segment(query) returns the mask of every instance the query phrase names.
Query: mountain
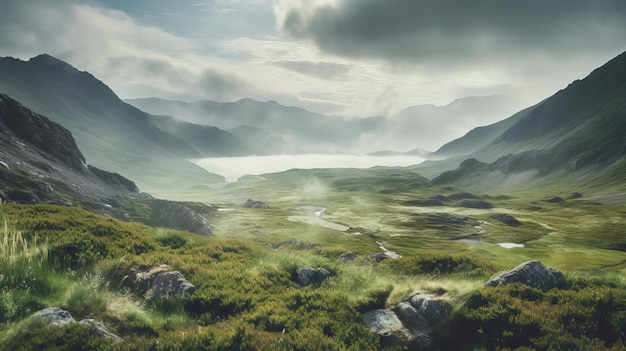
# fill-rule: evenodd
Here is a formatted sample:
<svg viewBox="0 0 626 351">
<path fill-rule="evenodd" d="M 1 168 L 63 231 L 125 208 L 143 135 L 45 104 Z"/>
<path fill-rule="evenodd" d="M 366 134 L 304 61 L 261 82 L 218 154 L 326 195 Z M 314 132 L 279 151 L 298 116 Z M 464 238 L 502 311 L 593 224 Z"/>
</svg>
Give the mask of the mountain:
<svg viewBox="0 0 626 351">
<path fill-rule="evenodd" d="M 163 131 L 183 140 L 203 157 L 243 156 L 247 156 L 257 153 L 261 148 L 254 147 L 248 144 L 236 135 L 213 126 L 195 124 L 182 121 L 170 116 L 162 116 L 150 115 L 150 123 Z"/>
<path fill-rule="evenodd" d="M 522 174 L 536 186 L 542 181 L 565 182 L 569 181 L 575 184 L 599 184 L 623 186 L 624 169 L 626 154 L 626 52 L 590 73 L 585 79 L 575 81 L 567 87 L 541 102 L 498 124 L 486 127 L 491 132 L 500 130 L 514 119 L 514 123 L 488 142 L 483 146 L 461 157 L 476 159 L 482 166 L 473 162 L 471 167 L 464 166 L 454 171 L 454 178 L 449 172 L 444 178 L 467 184 L 480 178 L 493 185 L 496 179 L 516 178 L 518 183 Z M 449 144 L 448 148 L 455 145 L 472 145 L 475 135 L 469 134 Z M 436 182 L 441 184 L 446 183 L 439 177 Z M 526 186 L 533 185 L 526 181 Z"/>
<path fill-rule="evenodd" d="M 92 164 L 98 167 L 108 169 L 135 179 L 142 189 L 156 193 L 171 188 L 222 181 L 222 177 L 207 172 L 185 159 L 203 156 L 199 152 L 180 139 L 159 129 L 152 124 L 149 115 L 121 101 L 110 88 L 87 72 L 82 72 L 62 61 L 48 55 L 40 55 L 26 62 L 12 58 L 0 58 L 0 93 L 4 93 L 12 97 L 37 113 L 44 115 L 71 131 L 79 147 Z"/>
<path fill-rule="evenodd" d="M 211 230 L 203 217 L 181 203 L 154 199 L 149 194 L 141 193 L 135 183 L 119 174 L 103 170 L 87 164 L 85 158 L 73 138 L 71 132 L 44 116 L 35 113 L 7 95 L 0 94 L 0 202 L 12 202 L 26 204 L 48 203 L 67 206 L 76 206 L 123 220 L 136 220 L 152 225 L 190 231 L 199 234 L 210 234 Z"/>
<path fill-rule="evenodd" d="M 312 112 L 296 107 L 283 106 L 273 101 L 261 102 L 250 99 L 243 99 L 235 102 L 223 103 L 211 101 L 201 101 L 190 103 L 152 98 L 125 100 L 130 104 L 150 113 L 170 115 L 185 121 L 193 123 L 212 125 L 228 130 L 241 137 L 240 133 L 243 127 L 249 137 L 242 137 L 246 141 L 250 136 L 250 131 L 254 130 L 257 137 L 264 135 L 259 141 L 259 145 L 266 145 L 264 141 L 273 140 L 264 151 L 268 153 L 277 153 L 372 152 L 384 150 L 430 149 L 431 145 L 439 145 L 450 139 L 461 135 L 482 120 L 497 120 L 511 111 L 514 99 L 503 96 L 485 96 L 459 99 L 445 106 L 423 105 L 409 107 L 389 117 L 349 118 L 334 117 Z"/>
<path fill-rule="evenodd" d="M 282 149 L 281 145 L 285 145 L 284 153 L 329 153 L 349 149 L 357 143 L 362 134 L 375 131 L 379 126 L 382 118 L 350 118 L 332 117 L 310 111 L 297 107 L 281 105 L 274 101 L 262 102 L 251 99 L 244 99 L 234 102 L 221 103 L 207 100 L 189 103 L 177 101 L 172 101 L 155 98 L 125 100 L 140 109 L 153 114 L 170 115 L 187 122 L 214 126 L 241 134 L 251 135 L 252 131 L 257 138 L 263 136 L 259 141 L 266 140 L 271 141 L 268 146 L 269 150 L 260 149 L 266 153 Z"/>
<path fill-rule="evenodd" d="M 415 148 L 427 150 L 432 150 L 433 146 L 439 146 L 450 140 L 461 136 L 474 127 L 486 121 L 497 121 L 514 111 L 515 101 L 511 96 L 474 96 L 458 99 L 444 106 L 424 105 L 410 106 L 387 118 L 371 137 L 365 139 L 374 144 L 380 149 L 404 149 Z"/>
</svg>

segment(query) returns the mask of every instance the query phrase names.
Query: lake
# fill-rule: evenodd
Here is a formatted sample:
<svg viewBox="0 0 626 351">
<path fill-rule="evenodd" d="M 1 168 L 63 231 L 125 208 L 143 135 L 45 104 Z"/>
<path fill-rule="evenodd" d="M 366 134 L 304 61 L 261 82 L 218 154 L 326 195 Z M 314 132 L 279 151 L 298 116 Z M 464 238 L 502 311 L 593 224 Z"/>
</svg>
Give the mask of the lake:
<svg viewBox="0 0 626 351">
<path fill-rule="evenodd" d="M 418 156 L 377 156 L 334 154 L 308 154 L 304 155 L 281 155 L 259 156 L 231 157 L 207 158 L 190 160 L 210 172 L 224 176 L 228 182 L 236 181 L 240 177 L 248 174 L 257 175 L 267 173 L 274 173 L 294 169 L 335 168 L 368 168 L 376 166 L 407 166 L 421 163 L 424 159 Z"/>
</svg>

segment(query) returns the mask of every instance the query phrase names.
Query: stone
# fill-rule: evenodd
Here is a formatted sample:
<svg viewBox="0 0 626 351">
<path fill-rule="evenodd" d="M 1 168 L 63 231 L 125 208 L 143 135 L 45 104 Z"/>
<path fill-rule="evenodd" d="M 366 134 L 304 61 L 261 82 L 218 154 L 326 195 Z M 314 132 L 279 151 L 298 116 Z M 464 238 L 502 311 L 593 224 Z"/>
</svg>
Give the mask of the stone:
<svg viewBox="0 0 626 351">
<path fill-rule="evenodd" d="M 75 321 L 71 314 L 67 311 L 57 307 L 51 307 L 38 311 L 33 314 L 34 317 L 40 318 L 45 321 L 46 325 L 51 326 L 51 325 L 58 326 L 63 326 L 75 322 Z"/>
<path fill-rule="evenodd" d="M 113 187 L 118 189 L 135 193 L 139 193 L 139 189 L 136 184 L 132 181 L 124 177 L 117 173 L 110 172 L 102 170 L 93 166 L 89 165 L 88 170 L 103 181 L 109 185 Z"/>
<path fill-rule="evenodd" d="M 512 216 L 507 214 L 503 214 L 502 213 L 498 214 L 495 214 L 490 217 L 493 219 L 495 219 L 500 221 L 510 226 L 519 226 L 523 224 L 519 221 L 519 220 Z"/>
<path fill-rule="evenodd" d="M 475 198 L 477 197 L 472 194 L 464 192 L 460 193 L 456 193 L 448 196 L 449 199 L 456 201 L 467 199 L 477 199 Z"/>
<path fill-rule="evenodd" d="M 47 183 L 39 181 L 36 181 L 35 183 L 40 191 L 47 193 L 52 193 L 54 190 L 51 185 L 50 185 Z"/>
<path fill-rule="evenodd" d="M 369 258 L 372 260 L 376 261 L 377 263 L 382 261 L 388 258 L 388 256 L 383 252 L 377 252 L 369 255 Z"/>
<path fill-rule="evenodd" d="M 270 208 L 268 203 L 261 201 L 254 200 L 250 199 L 248 199 L 242 206 L 242 207 L 247 208 L 260 208 L 265 209 Z"/>
<path fill-rule="evenodd" d="M 173 298 L 188 294 L 195 292 L 195 286 L 185 279 L 185 278 L 179 271 L 171 271 L 167 272 L 163 272 L 156 274 L 152 283 L 152 289 L 150 290 L 155 298 Z"/>
<path fill-rule="evenodd" d="M 333 275 L 331 272 L 323 268 L 299 267 L 297 270 L 297 277 L 298 281 L 302 286 L 306 286 L 311 285 L 318 286 L 325 280 Z"/>
<path fill-rule="evenodd" d="M 405 325 L 410 326 L 416 326 L 425 324 L 425 319 L 423 315 L 420 310 L 412 305 L 410 302 L 402 302 L 398 303 L 394 309 L 394 311 L 398 317 Z"/>
<path fill-rule="evenodd" d="M 97 321 L 93 319 L 85 319 L 78 322 L 81 324 L 87 324 L 92 326 L 95 328 L 94 335 L 98 337 L 111 339 L 115 341 L 116 342 L 121 342 L 122 340 L 120 337 L 108 331 L 102 322 Z"/>
<path fill-rule="evenodd" d="M 341 254 L 339 257 L 339 259 L 343 262 L 350 262 L 355 261 L 355 260 L 359 255 L 356 254 L 351 252 L 346 252 L 348 253 Z"/>
<path fill-rule="evenodd" d="M 152 225 L 181 230 L 185 230 L 196 234 L 205 235 L 210 235 L 212 232 L 205 218 L 193 210 L 181 203 L 177 202 L 156 199 L 150 202 L 153 210 L 153 218 Z"/>
<path fill-rule="evenodd" d="M 485 283 L 484 287 L 495 287 L 508 284 L 519 283 L 545 291 L 552 289 L 563 279 L 563 275 L 561 271 L 553 268 L 547 267 L 537 260 L 528 261 L 521 264 L 509 271 L 501 273 L 496 276 Z"/>
</svg>

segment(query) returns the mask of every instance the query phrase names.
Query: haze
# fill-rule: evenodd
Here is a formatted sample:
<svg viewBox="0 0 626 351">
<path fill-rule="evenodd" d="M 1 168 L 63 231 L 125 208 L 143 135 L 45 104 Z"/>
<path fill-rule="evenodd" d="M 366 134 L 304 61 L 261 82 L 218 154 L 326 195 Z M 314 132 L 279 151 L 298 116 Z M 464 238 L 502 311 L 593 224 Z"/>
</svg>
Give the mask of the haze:
<svg viewBox="0 0 626 351">
<path fill-rule="evenodd" d="M 210 100 L 225 102 L 248 98 L 304 108 L 314 112 L 347 117 L 394 116 L 409 106 L 434 104 L 440 106 L 468 96 L 502 96 L 505 102 L 491 113 L 432 119 L 424 125 L 434 137 L 404 148 L 418 147 L 433 150 L 474 127 L 495 122 L 552 94 L 623 51 L 626 43 L 626 3 L 620 0 L 499 1 L 351 0 L 338 1 L 330 0 L 306 1 L 297 0 L 131 1 L 110 0 L 104 1 L 32 0 L 28 1 L 3 1 L 0 17 L 0 55 L 26 59 L 46 52 L 98 77 L 123 98 L 155 97 L 185 101 Z"/>
</svg>

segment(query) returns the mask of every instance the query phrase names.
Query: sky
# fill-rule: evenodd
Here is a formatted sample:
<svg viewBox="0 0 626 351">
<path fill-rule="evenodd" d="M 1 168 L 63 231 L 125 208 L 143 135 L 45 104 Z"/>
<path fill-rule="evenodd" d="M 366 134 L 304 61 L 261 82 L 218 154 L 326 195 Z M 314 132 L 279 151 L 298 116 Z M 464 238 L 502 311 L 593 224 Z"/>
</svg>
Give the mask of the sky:
<svg viewBox="0 0 626 351">
<path fill-rule="evenodd" d="M 626 0 L 228 0 L 0 0 L 0 56 L 10 56 L 26 60 L 41 53 L 48 53 L 92 74 L 107 84 L 122 98 L 155 97 L 186 101 L 202 100 L 231 101 L 248 98 L 264 101 L 271 100 L 331 115 L 364 117 L 369 116 L 390 116 L 408 106 L 427 104 L 444 105 L 466 96 L 506 95 L 512 97 L 511 112 L 538 102 L 586 75 L 626 49 Z"/>
</svg>

